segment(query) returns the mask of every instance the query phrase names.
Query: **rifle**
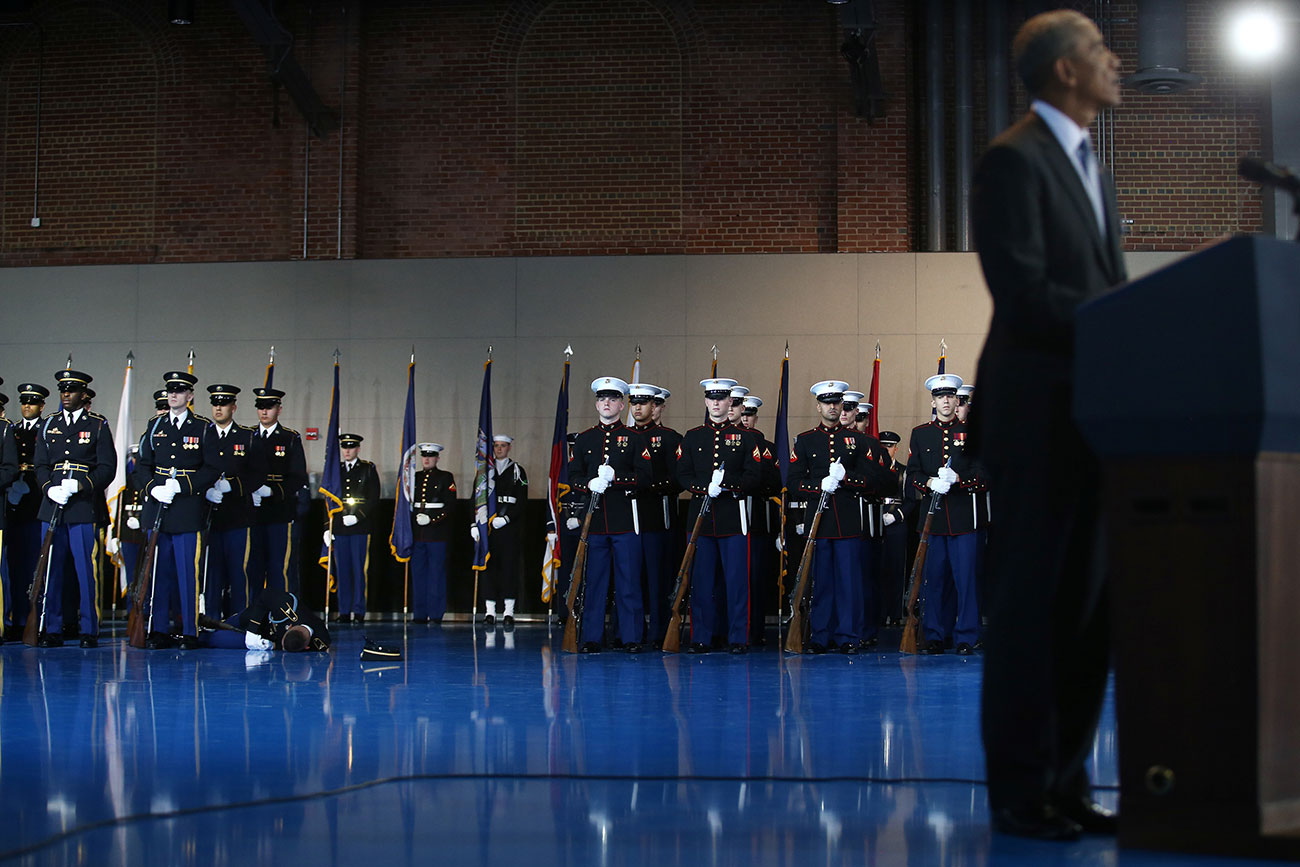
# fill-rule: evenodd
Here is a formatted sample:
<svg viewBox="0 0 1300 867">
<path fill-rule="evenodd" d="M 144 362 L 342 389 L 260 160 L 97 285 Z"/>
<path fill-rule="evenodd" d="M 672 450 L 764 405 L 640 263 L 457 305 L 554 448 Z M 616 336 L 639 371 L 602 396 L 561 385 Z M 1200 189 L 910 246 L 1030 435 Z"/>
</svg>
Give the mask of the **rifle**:
<svg viewBox="0 0 1300 867">
<path fill-rule="evenodd" d="M 156 549 L 162 521 L 169 504 L 159 502 L 159 509 L 149 535 L 144 554 L 138 565 L 133 591 L 132 605 L 128 617 L 128 645 L 142 650 L 146 644 L 148 628 L 152 621 L 153 583 L 156 561 Z M 146 599 L 149 609 L 146 613 Z"/>
<path fill-rule="evenodd" d="M 943 495 L 932 491 L 930 503 L 920 536 L 920 539 L 910 574 L 908 598 L 906 604 L 907 618 L 900 643 L 900 653 L 916 654 L 918 649 L 917 644 L 917 636 L 920 624 L 918 598 L 923 576 L 933 518 Z M 951 462 L 950 458 L 945 466 L 950 466 Z"/>
<path fill-rule="evenodd" d="M 33 647 L 38 646 L 39 637 L 44 625 L 46 596 L 49 576 L 52 564 L 51 551 L 55 530 L 61 516 L 63 507 L 56 504 L 44 538 L 40 555 L 29 592 L 30 607 L 22 638 L 24 644 Z"/>
<path fill-rule="evenodd" d="M 662 648 L 664 652 L 675 653 L 679 651 L 682 625 L 682 606 L 689 589 L 691 572 L 698 538 L 704 519 L 710 508 L 712 498 L 706 495 L 692 530 L 677 577 L 673 595 L 671 614 Z"/>
<path fill-rule="evenodd" d="M 809 592 L 811 569 L 819 524 L 829 496 L 827 492 L 823 490 L 809 530 L 808 536 L 801 559 L 795 588 L 791 597 L 791 616 L 788 627 L 784 648 L 787 652 L 803 654 L 807 639 L 807 627 L 806 620 L 810 603 Z"/>
<path fill-rule="evenodd" d="M 577 601 L 580 587 L 585 581 L 585 563 L 587 552 L 589 530 L 593 513 L 600 498 L 599 494 L 592 492 L 582 524 L 580 537 L 576 550 L 570 576 L 570 586 L 566 602 L 569 614 L 565 626 L 565 630 L 562 642 L 562 651 L 573 653 L 578 653 L 577 639 L 579 622 L 577 611 Z"/>
</svg>

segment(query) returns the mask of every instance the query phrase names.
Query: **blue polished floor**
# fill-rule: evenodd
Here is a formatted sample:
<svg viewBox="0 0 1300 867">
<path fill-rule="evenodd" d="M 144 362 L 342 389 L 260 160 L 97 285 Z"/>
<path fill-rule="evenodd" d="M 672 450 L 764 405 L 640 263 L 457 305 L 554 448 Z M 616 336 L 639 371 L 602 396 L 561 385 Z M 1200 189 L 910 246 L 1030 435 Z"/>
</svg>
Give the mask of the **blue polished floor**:
<svg viewBox="0 0 1300 867">
<path fill-rule="evenodd" d="M 784 659 L 774 652 L 696 657 L 607 653 L 580 657 L 559 653 L 559 633 L 523 625 L 511 635 L 481 627 L 373 625 L 337 629 L 332 654 L 248 654 L 238 651 L 136 651 L 113 639 L 96 650 L 0 647 L 0 863 L 258 865 L 289 860 L 309 864 L 648 864 L 735 865 L 1227 864 L 1231 861 L 1118 850 L 1112 838 L 1069 844 L 1038 844 L 989 834 L 977 724 L 981 662 L 978 657 L 831 656 Z M 1114 713 L 1108 708 L 1093 759 L 1095 782 L 1115 786 Z M 359 663 L 362 634 L 405 649 L 402 663 Z M 1115 793 L 1102 788 L 1098 799 L 1114 807 Z"/>
</svg>

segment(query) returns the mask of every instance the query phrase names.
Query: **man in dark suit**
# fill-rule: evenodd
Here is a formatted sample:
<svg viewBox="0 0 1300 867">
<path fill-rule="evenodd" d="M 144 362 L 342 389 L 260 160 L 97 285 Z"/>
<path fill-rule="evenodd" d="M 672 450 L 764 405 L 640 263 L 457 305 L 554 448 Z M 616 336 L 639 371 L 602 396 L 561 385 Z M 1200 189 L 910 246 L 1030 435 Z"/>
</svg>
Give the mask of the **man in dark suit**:
<svg viewBox="0 0 1300 867">
<path fill-rule="evenodd" d="M 977 375 L 982 397 L 971 413 L 974 450 L 988 470 L 999 530 L 989 551 L 989 578 L 994 594 L 987 642 L 982 717 L 993 827 L 1001 832 L 1047 839 L 1074 839 L 1083 831 L 1114 833 L 1115 817 L 1093 804 L 1084 762 L 1093 742 L 1104 694 L 1109 654 L 1104 585 L 1098 553 L 1098 466 L 1070 416 L 1074 313 L 1078 305 L 1126 279 L 1113 185 L 1090 151 L 1088 126 L 1100 110 L 1120 103 L 1118 61 L 1091 20 L 1073 11 L 1059 10 L 1030 18 L 1012 44 L 1019 72 L 1034 100 L 1031 112 L 992 143 L 977 169 L 972 197 L 972 222 L 983 271 L 994 301 L 994 314 Z"/>
</svg>

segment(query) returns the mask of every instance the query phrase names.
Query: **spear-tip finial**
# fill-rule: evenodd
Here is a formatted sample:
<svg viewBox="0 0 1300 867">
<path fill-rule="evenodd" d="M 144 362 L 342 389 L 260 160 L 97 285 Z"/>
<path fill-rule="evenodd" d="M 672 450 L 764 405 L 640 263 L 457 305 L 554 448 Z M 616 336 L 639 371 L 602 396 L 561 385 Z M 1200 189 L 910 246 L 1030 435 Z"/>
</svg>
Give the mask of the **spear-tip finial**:
<svg viewBox="0 0 1300 867">
<path fill-rule="evenodd" d="M 638 344 L 636 347 L 636 359 L 640 359 L 642 351 L 641 346 Z"/>
<path fill-rule="evenodd" d="M 127 361 L 127 367 L 129 368 L 133 366 L 133 362 L 134 358 L 133 350 L 128 350 Z"/>
<path fill-rule="evenodd" d="M 70 351 L 67 357 L 66 369 L 71 369 L 72 361 L 72 355 Z"/>
<path fill-rule="evenodd" d="M 566 356 L 566 363 L 568 358 L 572 356 L 573 352 L 571 344 L 567 345 L 564 352 Z"/>
<path fill-rule="evenodd" d="M 493 345 L 489 344 L 487 351 L 487 355 L 489 362 L 492 358 L 493 350 Z"/>
<path fill-rule="evenodd" d="M 788 339 L 785 343 L 784 357 L 788 360 L 789 356 L 789 344 Z"/>
<path fill-rule="evenodd" d="M 875 359 L 879 360 L 881 353 L 881 345 L 878 339 L 875 345 Z"/>
<path fill-rule="evenodd" d="M 339 361 L 341 357 L 341 353 L 337 345 L 333 353 L 333 357 L 335 365 L 338 365 Z"/>
<path fill-rule="evenodd" d="M 714 360 L 716 361 L 718 356 L 718 348 L 715 343 L 711 348 L 712 355 Z"/>
<path fill-rule="evenodd" d="M 274 345 L 271 345 L 269 353 L 268 363 L 273 365 L 276 353 Z"/>
<path fill-rule="evenodd" d="M 410 363 L 413 364 L 415 363 L 415 347 L 413 344 L 411 348 L 410 359 Z"/>
</svg>

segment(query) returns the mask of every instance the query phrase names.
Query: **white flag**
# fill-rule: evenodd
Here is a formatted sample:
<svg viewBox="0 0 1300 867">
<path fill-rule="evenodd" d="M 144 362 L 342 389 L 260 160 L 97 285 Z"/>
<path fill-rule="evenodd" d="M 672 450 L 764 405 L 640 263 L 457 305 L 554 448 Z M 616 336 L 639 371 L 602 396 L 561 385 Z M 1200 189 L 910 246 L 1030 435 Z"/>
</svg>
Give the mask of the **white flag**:
<svg viewBox="0 0 1300 867">
<path fill-rule="evenodd" d="M 127 459 L 132 438 L 131 431 L 130 399 L 133 364 L 133 354 L 128 353 L 118 417 L 113 434 L 114 443 L 117 459 L 116 472 L 106 491 L 110 524 L 108 538 L 119 538 L 118 520 L 119 512 L 117 507 L 119 498 L 126 485 Z M 120 590 L 125 591 L 127 584 L 125 569 L 119 568 Z M 112 557 L 113 563 L 121 568 L 122 563 L 119 552 L 115 552 Z"/>
</svg>

